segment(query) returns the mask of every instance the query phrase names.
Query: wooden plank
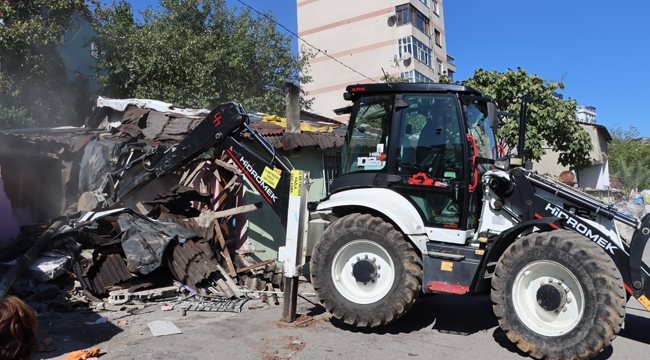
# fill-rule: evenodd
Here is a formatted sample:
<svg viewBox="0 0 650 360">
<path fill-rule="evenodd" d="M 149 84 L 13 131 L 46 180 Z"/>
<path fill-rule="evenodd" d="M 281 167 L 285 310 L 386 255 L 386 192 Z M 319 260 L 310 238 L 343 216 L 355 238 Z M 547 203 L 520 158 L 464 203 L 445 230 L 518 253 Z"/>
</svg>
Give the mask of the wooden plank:
<svg viewBox="0 0 650 360">
<path fill-rule="evenodd" d="M 141 214 L 145 215 L 149 213 L 149 212 L 146 208 L 142 203 L 143 202 L 137 202 L 136 205 L 136 207 Z"/>
<path fill-rule="evenodd" d="M 238 175 L 241 175 L 242 173 L 241 169 L 239 168 L 235 165 L 230 164 L 224 161 L 217 159 L 215 159 L 215 163 L 220 166 Z"/>
<path fill-rule="evenodd" d="M 217 211 L 212 214 L 214 218 L 218 218 L 227 217 L 256 210 L 262 207 L 262 202 L 257 202 L 257 203 L 241 206 L 221 211 Z"/>
<path fill-rule="evenodd" d="M 236 277 L 237 275 L 236 271 L 234 266 L 224 237 L 221 231 L 220 224 L 216 218 L 214 221 L 214 228 L 216 232 L 218 240 L 222 250 L 228 269 L 228 275 L 232 277 Z"/>
<path fill-rule="evenodd" d="M 237 195 L 242 188 L 243 184 L 237 183 L 230 188 L 224 190 L 223 192 L 225 195 L 220 200 L 219 206 L 217 207 L 216 211 L 222 211 L 223 209 L 230 208 L 235 202 L 237 198 L 236 194 Z"/>
<path fill-rule="evenodd" d="M 272 259 L 260 262 L 259 263 L 244 267 L 237 270 L 237 273 L 240 273 L 255 269 L 261 267 L 262 267 L 273 262 L 277 261 L 277 258 L 273 258 L 275 259 Z"/>
<path fill-rule="evenodd" d="M 266 251 L 264 250 L 236 250 L 236 253 L 241 254 L 248 254 L 259 253 L 263 253 Z"/>
<path fill-rule="evenodd" d="M 185 186 L 189 186 L 194 180 L 199 172 L 207 162 L 206 160 L 202 160 L 204 161 L 200 161 L 198 165 L 196 166 L 192 172 L 188 174 L 186 178 L 181 180 L 181 185 Z"/>
<path fill-rule="evenodd" d="M 219 204 L 218 210 L 222 210 L 225 206 L 225 199 L 232 193 L 238 192 L 241 187 L 241 184 L 236 183 L 238 176 L 233 176 L 226 186 L 224 187 L 213 202 L 213 204 L 218 202 Z"/>
</svg>

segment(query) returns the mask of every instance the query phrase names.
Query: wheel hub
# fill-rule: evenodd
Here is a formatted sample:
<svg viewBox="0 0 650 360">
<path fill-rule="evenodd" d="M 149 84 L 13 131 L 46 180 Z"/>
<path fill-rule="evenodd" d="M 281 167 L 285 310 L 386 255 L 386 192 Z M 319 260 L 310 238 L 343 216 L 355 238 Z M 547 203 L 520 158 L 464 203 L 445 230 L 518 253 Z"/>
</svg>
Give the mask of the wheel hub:
<svg viewBox="0 0 650 360">
<path fill-rule="evenodd" d="M 372 281 L 376 279 L 378 274 L 378 270 L 375 259 L 370 260 L 367 256 L 365 258 L 360 260 L 353 264 L 352 270 L 352 274 L 356 281 L 364 284 Z"/>
<path fill-rule="evenodd" d="M 567 299 L 566 293 L 562 286 L 558 284 L 554 283 L 549 283 L 543 285 L 538 288 L 536 295 L 537 302 L 544 310 L 549 311 L 558 311 L 566 305 Z"/>
</svg>

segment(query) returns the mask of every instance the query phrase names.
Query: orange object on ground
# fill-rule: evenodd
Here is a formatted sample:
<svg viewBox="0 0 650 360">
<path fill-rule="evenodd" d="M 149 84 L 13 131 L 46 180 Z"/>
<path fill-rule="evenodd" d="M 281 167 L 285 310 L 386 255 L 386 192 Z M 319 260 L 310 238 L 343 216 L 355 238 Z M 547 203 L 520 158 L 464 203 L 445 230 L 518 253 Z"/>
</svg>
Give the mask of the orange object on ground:
<svg viewBox="0 0 650 360">
<path fill-rule="evenodd" d="M 64 360 L 85 360 L 93 357 L 97 357 L 98 356 L 100 352 L 100 348 L 92 348 L 88 350 L 79 350 L 71 352 Z"/>
</svg>

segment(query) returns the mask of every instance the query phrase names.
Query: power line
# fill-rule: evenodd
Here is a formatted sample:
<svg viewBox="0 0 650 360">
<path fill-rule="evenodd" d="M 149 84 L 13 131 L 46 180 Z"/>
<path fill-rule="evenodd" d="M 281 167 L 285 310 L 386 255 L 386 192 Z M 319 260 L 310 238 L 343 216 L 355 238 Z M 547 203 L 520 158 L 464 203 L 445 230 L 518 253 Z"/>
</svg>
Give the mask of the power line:
<svg viewBox="0 0 650 360">
<path fill-rule="evenodd" d="M 326 52 L 316 47 L 305 40 L 292 31 L 287 28 L 283 25 L 267 15 L 257 10 L 256 9 L 240 0 L 236 0 L 240 3 L 279 26 L 298 39 L 302 41 L 307 45 L 314 49 L 318 52 L 323 54 L 338 63 L 363 77 L 368 79 L 373 82 L 377 83 L 379 82 L 369 77 L 354 69 L 333 57 Z"/>
</svg>

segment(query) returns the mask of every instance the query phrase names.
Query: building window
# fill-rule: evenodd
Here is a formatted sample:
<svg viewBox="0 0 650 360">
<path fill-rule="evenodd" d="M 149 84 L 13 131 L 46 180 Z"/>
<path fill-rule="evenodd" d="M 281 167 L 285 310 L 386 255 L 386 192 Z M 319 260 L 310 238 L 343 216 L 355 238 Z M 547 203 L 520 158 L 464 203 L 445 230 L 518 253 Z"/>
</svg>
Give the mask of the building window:
<svg viewBox="0 0 650 360">
<path fill-rule="evenodd" d="M 440 59 L 436 59 L 436 70 L 438 74 L 442 74 L 443 72 L 443 63 Z"/>
<path fill-rule="evenodd" d="M 429 24 L 430 26 L 429 18 L 422 13 L 410 4 L 396 6 L 397 24 L 398 26 L 402 25 L 411 24 L 427 35 L 429 34 Z"/>
<path fill-rule="evenodd" d="M 398 50 L 400 59 L 406 58 L 405 54 L 408 53 L 413 57 L 419 60 L 428 66 L 428 67 L 432 67 L 431 59 L 432 49 L 427 46 L 410 35 L 409 37 L 406 37 L 398 39 Z"/>
<path fill-rule="evenodd" d="M 337 177 L 339 172 L 341 160 L 341 148 L 330 148 L 322 150 L 323 160 L 323 167 L 325 183 L 327 194 L 330 194 L 330 187 L 332 183 L 333 179 Z"/>
<path fill-rule="evenodd" d="M 434 14 L 439 15 L 439 11 L 438 2 L 437 0 L 432 0 L 432 10 Z"/>
<path fill-rule="evenodd" d="M 414 70 L 410 70 L 412 71 L 401 72 L 400 75 L 401 78 L 409 80 L 409 82 L 414 83 L 431 83 L 435 82 L 422 74 Z"/>
<path fill-rule="evenodd" d="M 436 29 L 434 29 L 435 44 L 441 47 L 441 32 Z"/>
<path fill-rule="evenodd" d="M 428 0 L 420 0 L 420 2 L 424 4 L 424 5 L 428 7 L 429 6 L 428 4 Z"/>
</svg>

